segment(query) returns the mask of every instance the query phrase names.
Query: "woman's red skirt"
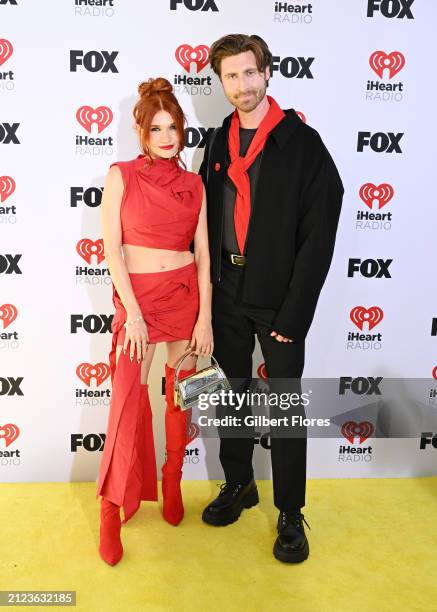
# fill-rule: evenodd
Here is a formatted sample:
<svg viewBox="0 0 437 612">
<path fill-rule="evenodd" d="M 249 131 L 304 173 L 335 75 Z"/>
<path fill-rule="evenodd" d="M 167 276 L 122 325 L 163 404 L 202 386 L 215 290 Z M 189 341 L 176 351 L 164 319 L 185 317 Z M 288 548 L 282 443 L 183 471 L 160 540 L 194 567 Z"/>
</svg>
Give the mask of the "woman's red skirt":
<svg viewBox="0 0 437 612">
<path fill-rule="evenodd" d="M 126 515 L 126 492 L 134 456 L 149 457 L 150 469 L 144 471 L 147 475 L 142 484 L 141 500 L 157 501 L 157 487 L 156 464 L 152 465 L 154 460 L 153 432 L 150 425 L 148 434 L 144 436 L 144 445 L 148 448 L 136 449 L 137 424 L 141 416 L 140 408 L 141 392 L 141 365 L 135 357 L 131 363 L 128 349 L 125 356 L 122 351 L 116 365 L 116 345 L 123 345 L 125 338 L 126 311 L 116 290 L 113 285 L 113 302 L 116 310 L 112 323 L 112 344 L 109 357 L 112 387 L 112 393 L 106 438 L 100 466 L 96 498 L 100 495 L 119 506 L 124 506 Z M 182 339 L 190 340 L 198 314 L 199 304 L 199 297 L 196 262 L 193 262 L 183 267 L 162 272 L 146 273 L 129 273 L 132 287 L 148 329 L 149 340 L 151 344 Z"/>
</svg>

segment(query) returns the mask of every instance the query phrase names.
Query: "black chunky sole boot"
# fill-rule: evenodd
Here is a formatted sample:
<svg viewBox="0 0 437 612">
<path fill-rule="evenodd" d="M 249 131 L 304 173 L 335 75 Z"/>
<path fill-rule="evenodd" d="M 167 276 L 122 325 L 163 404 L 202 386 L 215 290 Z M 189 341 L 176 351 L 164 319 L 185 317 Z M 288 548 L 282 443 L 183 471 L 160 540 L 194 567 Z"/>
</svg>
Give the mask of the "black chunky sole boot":
<svg viewBox="0 0 437 612">
<path fill-rule="evenodd" d="M 248 509 L 258 504 L 259 500 L 258 491 L 254 479 L 247 485 L 224 483 L 221 488 L 219 496 L 208 505 L 203 512 L 202 519 L 205 523 L 215 526 L 225 526 L 233 523 L 238 520 L 243 509 Z"/>
</svg>

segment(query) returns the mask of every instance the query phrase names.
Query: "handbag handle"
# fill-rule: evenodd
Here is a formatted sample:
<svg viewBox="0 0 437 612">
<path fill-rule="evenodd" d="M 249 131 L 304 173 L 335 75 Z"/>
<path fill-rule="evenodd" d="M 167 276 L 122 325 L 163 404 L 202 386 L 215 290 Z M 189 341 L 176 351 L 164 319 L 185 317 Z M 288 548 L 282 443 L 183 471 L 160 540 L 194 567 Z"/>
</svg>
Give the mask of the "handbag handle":
<svg viewBox="0 0 437 612">
<path fill-rule="evenodd" d="M 179 375 L 179 371 L 183 363 L 187 357 L 195 354 L 195 352 L 191 350 L 190 350 L 182 356 L 177 363 L 176 368 L 174 379 L 174 388 L 175 386 L 175 389 L 179 382 L 178 375 Z M 213 360 L 217 366 L 219 365 L 217 361 L 213 355 L 211 355 L 211 360 Z"/>
</svg>

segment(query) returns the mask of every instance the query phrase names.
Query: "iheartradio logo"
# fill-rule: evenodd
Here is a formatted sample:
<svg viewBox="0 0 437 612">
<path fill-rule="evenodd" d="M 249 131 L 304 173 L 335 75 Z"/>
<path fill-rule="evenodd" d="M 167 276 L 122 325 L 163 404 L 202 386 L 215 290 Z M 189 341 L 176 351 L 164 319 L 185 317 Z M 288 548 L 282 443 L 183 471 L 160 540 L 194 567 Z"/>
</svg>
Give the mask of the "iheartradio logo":
<svg viewBox="0 0 437 612">
<path fill-rule="evenodd" d="M 376 51 L 369 57 L 369 64 L 372 69 L 381 79 L 383 78 L 384 70 L 387 70 L 389 79 L 391 79 L 402 70 L 405 64 L 405 57 L 400 51 L 394 51 L 388 54 L 382 51 Z"/>
<path fill-rule="evenodd" d="M 371 436 L 374 432 L 374 427 L 372 423 L 368 421 L 357 422 L 351 421 L 347 421 L 342 425 L 341 430 L 342 435 L 353 445 L 355 438 L 359 438 L 359 444 L 361 444 Z"/>
<path fill-rule="evenodd" d="M 6 329 L 17 317 L 18 313 L 17 309 L 14 305 L 10 304 L 3 304 L 0 308 L 0 318 L 3 322 L 3 328 Z"/>
<path fill-rule="evenodd" d="M 20 434 L 20 430 L 16 425 L 11 423 L 8 423 L 0 427 L 0 440 L 1 438 L 5 439 L 6 447 L 7 447 L 11 444 L 17 439 Z"/>
<path fill-rule="evenodd" d="M 261 363 L 263 364 L 260 364 L 257 370 L 257 373 L 258 377 L 265 381 L 267 380 L 267 372 L 266 368 L 265 363 Z"/>
<path fill-rule="evenodd" d="M 97 262 L 98 266 L 105 258 L 104 253 L 104 248 L 103 239 L 97 239 L 95 242 L 87 238 L 84 238 L 79 241 L 76 246 L 76 251 L 90 266 L 91 262 L 91 258 L 94 254 L 97 258 Z"/>
<path fill-rule="evenodd" d="M 11 42 L 5 39 L 0 39 L 0 66 L 4 64 L 11 56 L 13 53 L 13 46 Z"/>
<path fill-rule="evenodd" d="M 377 306 L 373 306 L 367 309 L 362 306 L 355 306 L 350 312 L 350 318 L 353 323 L 362 331 L 364 326 L 364 323 L 367 322 L 369 331 L 371 330 L 379 324 L 383 318 L 383 310 Z"/>
<path fill-rule="evenodd" d="M 195 439 L 199 436 L 200 430 L 199 426 L 195 423 L 191 422 L 187 433 L 187 445 L 194 441 L 194 439 Z"/>
<path fill-rule="evenodd" d="M 76 373 L 80 380 L 89 387 L 91 386 L 91 380 L 93 377 L 96 381 L 96 387 L 100 386 L 110 375 L 110 368 L 108 364 L 101 362 L 94 364 L 86 363 L 81 363 L 76 369 Z"/>
<path fill-rule="evenodd" d="M 0 176 L 0 202 L 3 202 L 9 197 L 13 194 L 16 188 L 16 184 L 13 178 L 9 176 Z"/>
<path fill-rule="evenodd" d="M 209 49 L 206 45 L 199 45 L 194 48 L 187 44 L 182 44 L 175 50 L 175 57 L 178 62 L 186 72 L 190 72 L 191 63 L 195 63 L 196 67 L 196 72 L 199 73 L 208 65 Z"/>
<path fill-rule="evenodd" d="M 384 183 L 377 186 L 372 183 L 364 183 L 359 190 L 359 195 L 362 201 L 371 209 L 374 201 L 376 200 L 378 205 L 378 209 L 383 208 L 392 198 L 394 194 L 394 189 L 390 184 Z"/>
<path fill-rule="evenodd" d="M 297 116 L 298 115 L 302 122 L 306 124 L 307 122 L 306 116 L 302 112 L 298 111 L 296 111 Z"/>
<path fill-rule="evenodd" d="M 113 121 L 113 114 L 110 108 L 106 106 L 100 106 L 94 109 L 89 106 L 81 106 L 76 113 L 76 118 L 79 123 L 87 132 L 91 134 L 93 124 L 96 124 L 99 134 Z"/>
</svg>

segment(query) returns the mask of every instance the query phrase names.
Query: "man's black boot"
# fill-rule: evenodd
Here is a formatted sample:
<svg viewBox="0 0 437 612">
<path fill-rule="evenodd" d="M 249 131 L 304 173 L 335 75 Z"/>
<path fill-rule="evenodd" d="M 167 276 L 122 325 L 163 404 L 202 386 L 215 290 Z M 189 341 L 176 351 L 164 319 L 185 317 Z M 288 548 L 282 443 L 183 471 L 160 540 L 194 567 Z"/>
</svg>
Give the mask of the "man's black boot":
<svg viewBox="0 0 437 612">
<path fill-rule="evenodd" d="M 274 544 L 273 553 L 277 560 L 289 563 L 298 563 L 306 560 L 309 554 L 309 545 L 305 533 L 302 521 L 309 527 L 305 519 L 303 514 L 299 512 L 289 513 L 281 511 L 279 514 L 277 528 L 279 534 Z"/>
<path fill-rule="evenodd" d="M 223 483 L 220 487 L 220 493 L 204 510 L 202 516 L 202 520 L 210 525 L 219 526 L 224 526 L 235 522 L 239 518 L 241 513 L 244 508 L 250 508 L 259 503 L 258 491 L 254 480 L 252 479 L 247 485 L 231 483 Z"/>
</svg>

